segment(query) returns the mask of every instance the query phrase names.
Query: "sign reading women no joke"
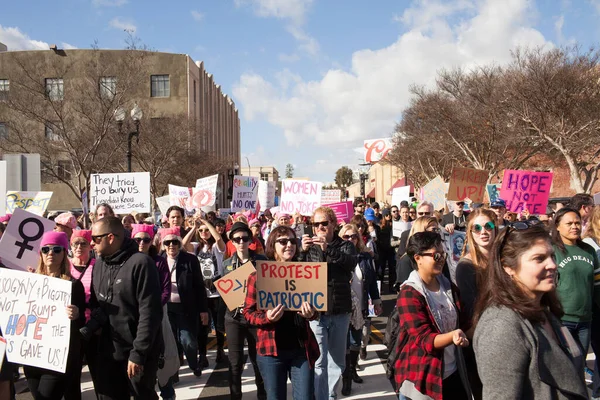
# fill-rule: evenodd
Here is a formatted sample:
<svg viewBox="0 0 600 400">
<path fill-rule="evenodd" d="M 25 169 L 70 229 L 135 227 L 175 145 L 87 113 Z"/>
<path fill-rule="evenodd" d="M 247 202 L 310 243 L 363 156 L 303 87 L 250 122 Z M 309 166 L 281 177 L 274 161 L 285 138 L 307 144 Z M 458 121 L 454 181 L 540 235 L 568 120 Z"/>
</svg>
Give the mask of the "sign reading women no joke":
<svg viewBox="0 0 600 400">
<path fill-rule="evenodd" d="M 257 299 L 258 309 L 263 310 L 272 309 L 281 304 L 287 310 L 300 310 L 303 303 L 307 302 L 314 306 L 318 311 L 327 311 L 327 263 L 257 261 Z"/>
<path fill-rule="evenodd" d="M 303 215 L 312 215 L 315 209 L 321 205 L 321 199 L 322 183 L 318 182 L 286 179 L 282 181 L 282 196 L 280 204 L 280 211 L 284 213 L 293 214 L 297 212 Z"/>
</svg>

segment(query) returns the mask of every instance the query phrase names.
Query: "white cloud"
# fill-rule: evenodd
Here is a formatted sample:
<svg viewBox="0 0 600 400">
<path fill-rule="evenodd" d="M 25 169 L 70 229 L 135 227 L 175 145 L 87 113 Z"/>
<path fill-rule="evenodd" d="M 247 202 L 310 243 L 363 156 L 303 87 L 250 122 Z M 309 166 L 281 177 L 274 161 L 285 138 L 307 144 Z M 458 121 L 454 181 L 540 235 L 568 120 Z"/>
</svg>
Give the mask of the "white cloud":
<svg viewBox="0 0 600 400">
<path fill-rule="evenodd" d="M 77 47 L 66 42 L 62 42 L 61 44 L 61 48 L 67 50 L 77 49 Z"/>
<path fill-rule="evenodd" d="M 128 3 L 128 0 L 92 0 L 92 4 L 97 7 L 120 7 Z"/>
<path fill-rule="evenodd" d="M 202 21 L 203 20 L 205 16 L 204 13 L 199 12 L 195 10 L 193 10 L 192 9 L 191 14 L 194 20 L 198 21 Z"/>
<path fill-rule="evenodd" d="M 31 39 L 28 35 L 20 31 L 18 27 L 4 27 L 0 24 L 0 42 L 6 45 L 9 51 L 18 50 L 49 50 L 49 44 L 45 42 Z"/>
<path fill-rule="evenodd" d="M 292 63 L 297 61 L 301 58 L 295 53 L 290 54 L 280 53 L 278 56 L 279 60 L 283 62 L 290 63 Z"/>
<path fill-rule="evenodd" d="M 137 31 L 137 27 L 134 22 L 128 19 L 125 19 L 121 17 L 116 17 L 109 21 L 109 26 L 115 29 L 130 31 L 131 33 L 135 33 Z"/>
<path fill-rule="evenodd" d="M 562 15 L 558 18 L 557 18 L 554 25 L 555 31 L 556 36 L 559 43 L 564 41 L 563 31 L 564 23 L 564 15 Z"/>
<path fill-rule="evenodd" d="M 349 155 L 364 139 L 390 136 L 410 98 L 409 89 L 411 84 L 433 84 L 438 69 L 458 67 L 470 68 L 479 65 L 494 63 L 501 64 L 510 60 L 510 51 L 518 46 L 552 46 L 532 25 L 534 12 L 528 0 L 508 0 L 504 2 L 493 0 L 458 0 L 451 2 L 444 0 L 418 0 L 399 18 L 407 29 L 395 42 L 384 48 L 355 51 L 350 69 L 332 68 L 319 80 L 306 81 L 286 70 L 269 79 L 255 73 L 244 73 L 232 88 L 236 103 L 242 105 L 245 118 L 250 121 L 264 119 L 283 131 L 288 144 L 298 146 L 317 144 L 337 149 L 347 149 Z M 457 12 L 462 19 L 456 23 Z"/>
</svg>

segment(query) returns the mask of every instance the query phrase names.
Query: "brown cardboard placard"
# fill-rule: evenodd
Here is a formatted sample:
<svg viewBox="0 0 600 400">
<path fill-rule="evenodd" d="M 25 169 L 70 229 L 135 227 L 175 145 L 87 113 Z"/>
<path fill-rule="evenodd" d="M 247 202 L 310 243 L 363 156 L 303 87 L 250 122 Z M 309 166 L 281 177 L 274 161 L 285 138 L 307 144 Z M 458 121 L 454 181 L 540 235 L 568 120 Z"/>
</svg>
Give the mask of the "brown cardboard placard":
<svg viewBox="0 0 600 400">
<path fill-rule="evenodd" d="M 247 280 L 249 275 L 256 270 L 251 262 L 247 262 L 242 266 L 227 274 L 214 282 L 217 290 L 226 304 L 229 310 L 232 311 L 241 306 L 245 299 L 247 288 Z"/>
<path fill-rule="evenodd" d="M 489 175 L 488 171 L 469 168 L 458 167 L 454 167 L 451 175 L 447 198 L 448 200 L 457 201 L 463 201 L 467 198 L 476 203 L 483 203 L 486 185 Z"/>
</svg>

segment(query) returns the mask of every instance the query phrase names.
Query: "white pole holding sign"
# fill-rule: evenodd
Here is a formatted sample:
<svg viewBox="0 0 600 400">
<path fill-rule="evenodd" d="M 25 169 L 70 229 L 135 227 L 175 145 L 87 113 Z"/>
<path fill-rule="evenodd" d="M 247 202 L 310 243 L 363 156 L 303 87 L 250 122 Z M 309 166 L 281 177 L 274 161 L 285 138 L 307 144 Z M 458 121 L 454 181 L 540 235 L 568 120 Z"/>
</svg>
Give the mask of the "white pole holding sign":
<svg viewBox="0 0 600 400">
<path fill-rule="evenodd" d="M 109 204 L 117 214 L 128 214 L 133 212 L 146 213 L 150 213 L 152 208 L 150 194 L 150 174 L 147 172 L 138 172 L 134 173 L 100 174 L 94 174 L 90 176 L 90 208 L 95 209 L 98 204 L 105 203 Z"/>
</svg>

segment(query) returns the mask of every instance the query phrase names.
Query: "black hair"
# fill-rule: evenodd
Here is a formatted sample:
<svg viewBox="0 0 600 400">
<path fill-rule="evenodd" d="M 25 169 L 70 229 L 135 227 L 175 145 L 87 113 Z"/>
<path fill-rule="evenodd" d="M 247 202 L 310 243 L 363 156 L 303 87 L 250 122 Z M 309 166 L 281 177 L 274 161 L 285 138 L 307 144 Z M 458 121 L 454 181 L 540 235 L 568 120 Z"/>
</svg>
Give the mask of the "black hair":
<svg viewBox="0 0 600 400">
<path fill-rule="evenodd" d="M 589 206 L 594 205 L 594 201 L 592 196 L 588 194 L 582 193 L 578 193 L 572 197 L 569 203 L 569 207 L 575 209 L 579 214 L 579 210 L 584 206 Z"/>
<path fill-rule="evenodd" d="M 554 219 L 551 228 L 551 235 L 553 242 L 560 250 L 564 254 L 566 254 L 566 250 L 565 245 L 562 240 L 561 236 L 557 228 L 560 222 L 565 215 L 569 213 L 574 213 L 581 219 L 578 209 L 570 207 L 563 207 L 555 213 Z M 580 246 L 582 242 L 580 238 L 577 241 L 577 245 Z"/>
<path fill-rule="evenodd" d="M 215 226 L 219 224 L 226 225 L 225 219 L 224 221 L 222 218 L 216 218 L 214 222 L 214 224 Z"/>
<path fill-rule="evenodd" d="M 178 206 L 174 205 L 168 208 L 166 214 L 167 218 L 169 218 L 171 211 L 179 211 L 182 218 L 185 218 L 185 213 L 184 209 Z"/>
<path fill-rule="evenodd" d="M 422 253 L 427 250 L 438 247 L 442 246 L 442 239 L 439 233 L 427 231 L 419 232 L 414 234 L 410 237 L 407 245 L 406 252 L 413 264 L 413 268 L 415 268 L 416 264 L 414 256 Z"/>
</svg>

